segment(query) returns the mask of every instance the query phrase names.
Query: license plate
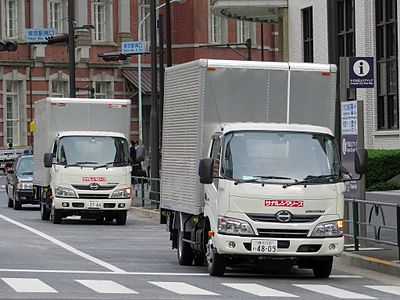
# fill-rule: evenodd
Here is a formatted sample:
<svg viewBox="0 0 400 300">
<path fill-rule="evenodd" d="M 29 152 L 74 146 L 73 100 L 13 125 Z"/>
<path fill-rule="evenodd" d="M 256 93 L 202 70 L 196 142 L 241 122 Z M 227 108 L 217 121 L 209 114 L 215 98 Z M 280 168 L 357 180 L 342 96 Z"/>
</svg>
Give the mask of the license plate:
<svg viewBox="0 0 400 300">
<path fill-rule="evenodd" d="M 257 253 L 269 253 L 267 254 L 273 253 L 277 253 L 278 246 L 276 240 L 252 240 L 251 243 L 251 248 L 252 252 Z"/>
<path fill-rule="evenodd" d="M 88 201 L 87 208 L 90 209 L 100 209 L 101 207 L 101 202 L 99 201 L 90 201 L 89 203 Z"/>
</svg>

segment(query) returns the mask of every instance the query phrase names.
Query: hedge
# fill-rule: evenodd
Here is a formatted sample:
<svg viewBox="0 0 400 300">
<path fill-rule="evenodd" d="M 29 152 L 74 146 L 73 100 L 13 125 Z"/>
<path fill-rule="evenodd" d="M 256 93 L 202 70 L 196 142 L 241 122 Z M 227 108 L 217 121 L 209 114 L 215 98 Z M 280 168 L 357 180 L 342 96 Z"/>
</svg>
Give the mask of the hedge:
<svg viewBox="0 0 400 300">
<path fill-rule="evenodd" d="M 400 189 L 400 185 L 392 182 L 386 182 L 391 179 L 400 173 L 400 150 L 391 150 L 373 149 L 368 150 L 369 162 L 369 171 L 366 176 L 366 189 L 370 191 L 373 190 L 383 190 Z"/>
</svg>

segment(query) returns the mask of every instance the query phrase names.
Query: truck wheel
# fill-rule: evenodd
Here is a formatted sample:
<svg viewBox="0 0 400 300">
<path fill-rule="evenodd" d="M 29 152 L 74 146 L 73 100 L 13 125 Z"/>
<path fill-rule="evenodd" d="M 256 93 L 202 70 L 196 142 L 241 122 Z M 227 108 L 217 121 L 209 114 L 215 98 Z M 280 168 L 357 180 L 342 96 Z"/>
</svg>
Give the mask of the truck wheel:
<svg viewBox="0 0 400 300">
<path fill-rule="evenodd" d="M 121 211 L 123 212 L 119 212 L 116 217 L 116 221 L 117 225 L 125 225 L 127 220 L 127 211 Z"/>
<path fill-rule="evenodd" d="M 62 221 L 62 212 L 60 210 L 56 209 L 52 209 L 52 220 L 53 224 L 60 224 Z"/>
<path fill-rule="evenodd" d="M 315 278 L 327 278 L 330 276 L 332 268 L 333 257 L 331 257 L 321 260 L 315 260 L 313 263 L 313 267 L 312 267 Z"/>
<path fill-rule="evenodd" d="M 114 218 L 115 217 L 109 216 L 105 216 L 105 221 L 109 223 L 109 222 L 113 222 Z"/>
<path fill-rule="evenodd" d="M 13 204 L 14 210 L 21 210 L 21 204 L 18 200 L 18 197 L 15 193 L 14 195 L 14 199 Z"/>
<path fill-rule="evenodd" d="M 193 250 L 192 249 L 189 243 L 183 241 L 184 236 L 184 232 L 183 231 L 179 231 L 178 238 L 178 242 L 177 253 L 178 261 L 180 265 L 191 266 L 193 262 L 194 256 Z"/>
<path fill-rule="evenodd" d="M 12 199 L 8 198 L 8 206 L 9 208 L 13 208 L 13 203 Z"/>
<path fill-rule="evenodd" d="M 216 249 L 212 248 L 211 247 L 209 252 L 208 250 L 207 257 L 207 265 L 208 271 L 211 276 L 223 276 L 225 272 L 226 265 L 225 256 L 218 253 L 217 253 Z"/>
<path fill-rule="evenodd" d="M 41 202 L 40 201 L 40 206 L 41 220 L 49 220 L 50 216 L 50 211 L 47 209 L 45 204 Z"/>
</svg>

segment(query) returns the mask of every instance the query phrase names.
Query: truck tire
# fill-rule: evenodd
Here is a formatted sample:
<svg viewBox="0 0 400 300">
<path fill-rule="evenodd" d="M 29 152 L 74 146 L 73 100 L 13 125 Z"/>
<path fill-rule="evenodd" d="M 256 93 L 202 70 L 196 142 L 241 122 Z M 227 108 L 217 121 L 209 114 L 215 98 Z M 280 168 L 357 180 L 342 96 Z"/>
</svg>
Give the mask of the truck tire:
<svg viewBox="0 0 400 300">
<path fill-rule="evenodd" d="M 177 253 L 178 261 L 180 265 L 191 266 L 193 262 L 194 256 L 193 250 L 192 249 L 189 243 L 183 241 L 184 236 L 184 232 L 183 231 L 179 231 L 178 238 L 178 242 Z"/>
<path fill-rule="evenodd" d="M 60 224 L 62 221 L 62 214 L 61 210 L 55 209 L 53 209 L 52 212 L 52 220 L 53 224 Z"/>
<path fill-rule="evenodd" d="M 123 212 L 119 212 L 116 217 L 116 221 L 117 225 L 125 225 L 127 220 L 127 211 L 121 211 Z"/>
<path fill-rule="evenodd" d="M 211 276 L 223 276 L 225 272 L 226 265 L 225 256 L 218 253 L 217 253 L 216 249 L 212 248 L 211 248 L 209 252 L 207 254 L 207 267 L 208 271 Z"/>
<path fill-rule="evenodd" d="M 13 206 L 14 210 L 21 210 L 21 204 L 18 200 L 18 197 L 16 193 L 14 193 L 14 197 Z"/>
<path fill-rule="evenodd" d="M 41 202 L 40 203 L 40 208 L 41 220 L 49 220 L 50 216 L 50 211 L 47 209 L 45 204 Z"/>
<path fill-rule="evenodd" d="M 332 268 L 333 257 L 329 257 L 325 259 L 318 259 L 313 262 L 313 267 L 312 267 L 315 279 L 316 278 L 327 278 L 330 276 Z"/>
<path fill-rule="evenodd" d="M 9 208 L 13 208 L 13 200 L 9 198 L 8 199 L 8 206 Z"/>
</svg>

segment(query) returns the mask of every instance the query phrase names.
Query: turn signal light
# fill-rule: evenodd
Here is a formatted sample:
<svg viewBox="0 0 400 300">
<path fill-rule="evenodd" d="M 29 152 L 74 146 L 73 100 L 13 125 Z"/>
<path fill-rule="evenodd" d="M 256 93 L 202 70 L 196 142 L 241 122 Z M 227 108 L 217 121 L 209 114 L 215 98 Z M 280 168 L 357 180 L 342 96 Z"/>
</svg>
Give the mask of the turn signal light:
<svg viewBox="0 0 400 300">
<path fill-rule="evenodd" d="M 210 237 L 212 237 L 216 234 L 212 231 L 208 231 L 208 236 Z"/>
</svg>

